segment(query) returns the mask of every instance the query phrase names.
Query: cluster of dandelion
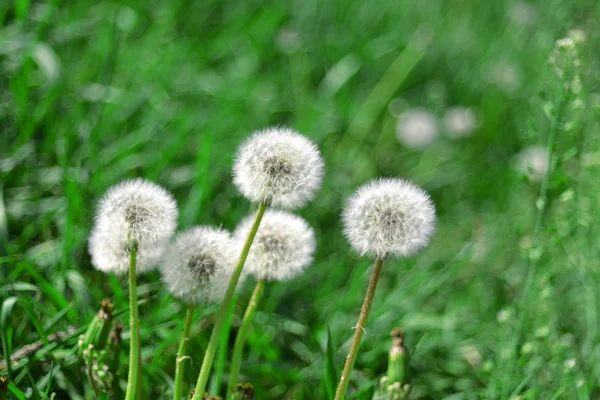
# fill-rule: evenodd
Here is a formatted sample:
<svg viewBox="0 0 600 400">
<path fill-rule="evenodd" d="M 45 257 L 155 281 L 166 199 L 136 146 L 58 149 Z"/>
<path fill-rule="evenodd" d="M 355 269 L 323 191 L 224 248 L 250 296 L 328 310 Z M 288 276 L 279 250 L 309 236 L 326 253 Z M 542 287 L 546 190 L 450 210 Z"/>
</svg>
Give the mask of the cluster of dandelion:
<svg viewBox="0 0 600 400">
<path fill-rule="evenodd" d="M 257 211 L 243 220 L 232 234 L 223 229 L 209 226 L 197 226 L 176 234 L 178 212 L 176 203 L 172 195 L 156 184 L 140 179 L 122 182 L 109 190 L 99 204 L 89 243 L 92 264 L 101 271 L 128 276 L 130 303 L 130 346 L 129 367 L 125 399 L 133 400 L 141 393 L 140 340 L 137 289 L 137 274 L 159 267 L 165 285 L 171 294 L 188 305 L 176 361 L 173 398 L 179 400 L 190 393 L 191 387 L 184 386 L 183 371 L 187 360 L 195 357 L 185 354 L 196 306 L 211 303 L 218 304 L 211 336 L 206 348 L 192 399 L 198 400 L 203 398 L 215 355 L 238 283 L 251 273 L 255 278 L 256 283 L 237 333 L 232 358 L 227 389 L 227 399 L 239 398 L 252 387 L 238 382 L 246 337 L 266 286 L 271 282 L 289 280 L 301 274 L 312 262 L 316 244 L 315 233 L 304 219 L 288 211 L 305 206 L 318 193 L 324 174 L 324 162 L 317 146 L 305 137 L 287 128 L 271 128 L 255 133 L 239 148 L 233 169 L 233 180 L 240 192 L 257 206 Z M 344 232 L 352 246 L 361 255 L 369 255 L 375 259 L 374 269 L 336 395 L 336 399 L 344 399 L 384 259 L 414 255 L 428 244 L 435 227 L 435 210 L 429 197 L 424 191 L 407 181 L 395 177 L 373 181 L 360 188 L 349 200 L 342 217 Z M 88 376 L 95 392 L 115 391 L 111 373 L 105 353 L 106 341 L 90 340 L 105 335 L 107 325 L 97 322 L 94 333 L 82 338 L 82 352 L 89 370 Z"/>
</svg>

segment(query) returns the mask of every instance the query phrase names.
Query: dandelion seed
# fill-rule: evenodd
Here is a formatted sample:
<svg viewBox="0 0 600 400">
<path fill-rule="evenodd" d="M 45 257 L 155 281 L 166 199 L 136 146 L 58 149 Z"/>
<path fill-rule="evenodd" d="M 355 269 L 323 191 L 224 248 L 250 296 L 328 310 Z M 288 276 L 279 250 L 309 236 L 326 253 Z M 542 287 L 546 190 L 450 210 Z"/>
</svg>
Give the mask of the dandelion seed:
<svg viewBox="0 0 600 400">
<path fill-rule="evenodd" d="M 287 212 L 275 210 L 267 210 L 265 214 L 250 251 L 247 263 L 248 271 L 254 275 L 257 280 L 277 281 L 290 279 L 302 273 L 307 266 L 311 264 L 316 243 L 313 229 L 300 217 Z M 240 242 L 245 239 L 254 219 L 254 214 L 245 218 L 240 224 L 234 233 L 234 237 Z"/>
<path fill-rule="evenodd" d="M 242 194 L 252 201 L 287 208 L 297 208 L 303 206 L 314 197 L 321 184 L 324 172 L 324 162 L 316 145 L 305 137 L 288 128 L 269 128 L 252 135 L 239 149 L 233 169 L 234 182 Z"/>
<path fill-rule="evenodd" d="M 117 274 L 127 274 L 129 266 L 131 242 L 134 238 L 137 242 L 137 272 L 144 272 L 155 266 L 158 262 L 175 229 L 178 212 L 176 203 L 171 194 L 161 187 L 151 182 L 140 179 L 136 179 L 122 182 L 109 189 L 99 203 L 97 212 L 89 241 L 89 248 L 92 264 L 98 269 L 105 272 L 113 272 Z"/>
<path fill-rule="evenodd" d="M 399 142 L 404 146 L 410 149 L 422 151 L 432 145 L 438 139 L 438 131 L 436 117 L 431 113 L 424 109 L 410 109 L 403 113 L 398 120 L 396 128 L 396 135 Z"/>
<path fill-rule="evenodd" d="M 194 305 L 202 303 L 220 301 L 223 297 L 237 258 L 237 247 L 230 233 L 222 229 L 201 226 L 192 228 L 179 234 L 166 252 L 161 267 L 162 278 L 171 293 L 185 302 Z"/>
<path fill-rule="evenodd" d="M 344 233 L 355 250 L 361 255 L 370 254 L 382 259 L 392 255 L 401 257 L 413 255 L 426 246 L 434 232 L 436 219 L 434 206 L 427 193 L 415 185 L 402 179 L 387 178 L 370 182 L 358 189 L 356 193 L 349 199 L 343 214 Z"/>
</svg>

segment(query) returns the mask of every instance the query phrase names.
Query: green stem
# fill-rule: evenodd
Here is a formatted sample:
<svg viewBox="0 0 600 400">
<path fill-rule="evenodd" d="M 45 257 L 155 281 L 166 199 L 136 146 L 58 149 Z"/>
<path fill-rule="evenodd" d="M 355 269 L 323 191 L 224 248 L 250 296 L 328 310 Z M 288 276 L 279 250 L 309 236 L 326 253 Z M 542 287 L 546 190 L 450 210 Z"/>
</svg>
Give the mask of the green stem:
<svg viewBox="0 0 600 400">
<path fill-rule="evenodd" d="M 136 264 L 137 242 L 134 238 L 131 243 L 130 256 L 129 279 L 130 311 L 130 350 L 129 365 L 128 380 L 125 400 L 132 400 L 136 399 L 138 387 L 138 378 L 140 347 L 139 324 L 139 319 L 136 282 L 137 277 L 136 272 Z"/>
<path fill-rule="evenodd" d="M 255 287 L 252 295 L 247 307 L 237 335 L 234 346 L 228 387 L 226 399 L 231 400 L 239 375 L 243 353 L 243 349 L 249 328 L 257 309 L 259 302 L 264 290 L 265 284 L 265 280 L 258 280 Z"/>
<path fill-rule="evenodd" d="M 183 396 L 184 387 L 183 389 L 184 362 L 186 358 L 186 349 L 191 325 L 193 318 L 194 306 L 189 304 L 186 314 L 183 331 L 177 355 L 176 364 L 175 381 L 174 400 L 181 400 Z"/>
<path fill-rule="evenodd" d="M 192 400 L 201 400 L 204 394 L 209 375 L 223 326 L 227 317 L 229 306 L 253 241 L 256 235 L 259 226 L 267 207 L 265 203 L 261 203 L 258 210 L 254 221 L 241 251 L 239 259 L 230 280 L 223 300 L 217 313 L 214 327 L 205 354 Z"/>
<path fill-rule="evenodd" d="M 366 324 L 381 270 L 383 263 L 383 259 L 377 257 L 368 288 L 357 324 L 355 328 L 355 333 L 340 381 L 339 385 L 336 392 L 335 400 L 340 400 L 344 399 L 350 379 L 352 371 L 358 352 L 361 340 L 364 332 L 364 328 Z"/>
</svg>

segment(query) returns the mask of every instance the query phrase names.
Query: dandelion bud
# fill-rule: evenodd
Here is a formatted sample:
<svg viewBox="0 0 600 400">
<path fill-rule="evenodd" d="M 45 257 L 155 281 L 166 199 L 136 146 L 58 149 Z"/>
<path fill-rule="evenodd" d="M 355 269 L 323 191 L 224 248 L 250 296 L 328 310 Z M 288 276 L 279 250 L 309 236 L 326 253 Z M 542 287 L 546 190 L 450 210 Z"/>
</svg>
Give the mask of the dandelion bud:
<svg viewBox="0 0 600 400">
<path fill-rule="evenodd" d="M 253 400 L 254 398 L 254 386 L 250 383 L 245 382 L 237 384 L 236 389 L 232 397 L 232 400 Z"/>
<path fill-rule="evenodd" d="M 392 384 L 396 383 L 401 384 L 406 382 L 408 370 L 409 355 L 404 343 L 404 334 L 402 330 L 396 327 L 391 333 L 393 340 L 393 344 L 390 350 L 388 358 L 388 369 L 387 373 L 388 383 Z"/>
<path fill-rule="evenodd" d="M 178 235 L 166 252 L 161 268 L 162 278 L 171 293 L 178 298 L 189 304 L 196 304 L 222 300 L 236 261 L 236 245 L 229 232 L 218 228 L 199 226 L 190 229 Z"/>
<path fill-rule="evenodd" d="M 407 181 L 396 178 L 387 178 L 369 182 L 358 189 L 349 199 L 342 216 L 345 235 L 355 250 L 361 255 L 370 254 L 382 259 L 391 256 L 398 256 L 403 257 L 413 255 L 428 245 L 430 238 L 434 234 L 436 218 L 434 206 L 428 194 L 417 186 Z"/>
<path fill-rule="evenodd" d="M 80 349 L 86 349 L 90 344 L 94 346 L 94 349 L 101 350 L 105 347 L 111 327 L 112 319 L 112 313 L 114 309 L 114 306 L 110 299 L 103 299 L 100 304 L 100 309 L 90 324 L 80 344 Z"/>
<path fill-rule="evenodd" d="M 178 212 L 175 200 L 165 189 L 153 183 L 140 179 L 136 179 L 122 182 L 109 189 L 99 204 L 94 224 L 89 241 L 89 250 L 93 265 L 98 269 L 105 272 L 113 272 L 117 274 L 127 274 L 129 265 L 132 241 L 137 242 L 137 272 L 144 272 L 155 266 L 159 260 L 175 229 Z"/>
<path fill-rule="evenodd" d="M 276 210 L 266 210 L 262 222 L 250 250 L 247 262 L 249 272 L 255 275 L 257 280 L 276 281 L 290 279 L 302 273 L 307 266 L 312 262 L 316 243 L 313 229 L 300 217 L 288 212 Z M 246 238 L 254 220 L 254 214 L 245 218 L 235 231 L 234 236 L 239 243 Z"/>
<path fill-rule="evenodd" d="M 321 184 L 324 172 L 324 164 L 317 146 L 305 137 L 288 128 L 269 128 L 253 134 L 238 150 L 233 170 L 234 183 L 243 195 L 254 202 L 264 202 L 265 204 L 287 208 L 297 208 L 303 206 L 314 197 Z"/>
</svg>

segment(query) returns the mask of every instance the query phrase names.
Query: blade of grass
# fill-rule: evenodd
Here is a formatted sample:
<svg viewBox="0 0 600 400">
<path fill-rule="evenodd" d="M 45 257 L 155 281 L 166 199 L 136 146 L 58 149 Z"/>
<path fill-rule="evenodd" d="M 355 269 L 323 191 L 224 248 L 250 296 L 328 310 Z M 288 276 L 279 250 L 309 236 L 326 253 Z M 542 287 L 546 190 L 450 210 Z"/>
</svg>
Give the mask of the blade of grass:
<svg viewBox="0 0 600 400">
<path fill-rule="evenodd" d="M 334 398 L 338 380 L 337 371 L 334 358 L 335 350 L 331 333 L 330 327 L 328 324 L 327 329 L 327 345 L 325 363 L 326 372 L 325 375 L 325 382 L 328 396 L 330 400 Z"/>
<path fill-rule="evenodd" d="M 10 297 L 4 300 L 0 314 L 0 331 L 2 335 L 2 346 L 7 368 L 7 376 L 10 380 L 12 376 L 12 371 L 10 357 L 12 353 L 12 337 L 13 327 L 11 321 L 12 311 L 19 298 L 16 297 Z"/>
</svg>

